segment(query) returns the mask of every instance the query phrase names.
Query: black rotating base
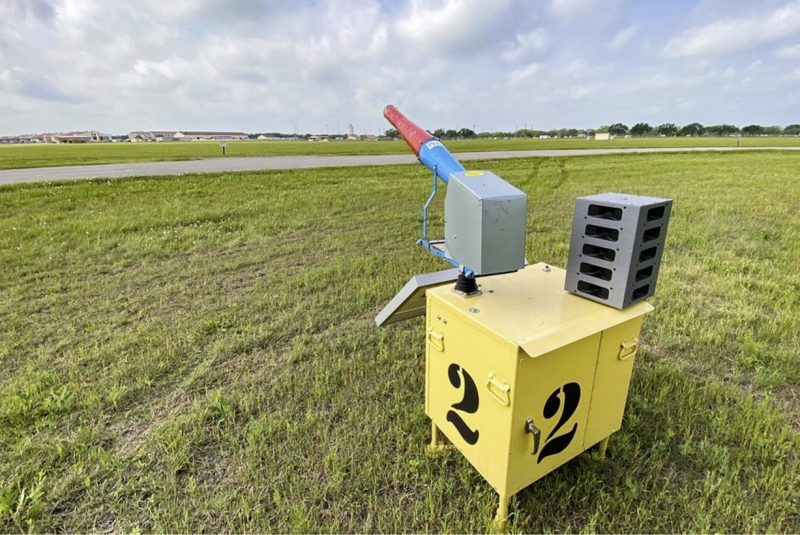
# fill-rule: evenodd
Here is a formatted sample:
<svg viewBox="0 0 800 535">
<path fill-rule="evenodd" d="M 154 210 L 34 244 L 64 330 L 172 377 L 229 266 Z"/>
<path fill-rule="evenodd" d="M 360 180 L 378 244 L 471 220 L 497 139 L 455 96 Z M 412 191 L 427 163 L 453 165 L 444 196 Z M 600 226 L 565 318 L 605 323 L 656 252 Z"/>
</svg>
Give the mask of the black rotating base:
<svg viewBox="0 0 800 535">
<path fill-rule="evenodd" d="M 466 277 L 463 273 L 459 273 L 456 284 L 455 283 L 454 291 L 467 295 L 475 294 L 479 291 L 477 283 L 475 277 Z"/>
</svg>

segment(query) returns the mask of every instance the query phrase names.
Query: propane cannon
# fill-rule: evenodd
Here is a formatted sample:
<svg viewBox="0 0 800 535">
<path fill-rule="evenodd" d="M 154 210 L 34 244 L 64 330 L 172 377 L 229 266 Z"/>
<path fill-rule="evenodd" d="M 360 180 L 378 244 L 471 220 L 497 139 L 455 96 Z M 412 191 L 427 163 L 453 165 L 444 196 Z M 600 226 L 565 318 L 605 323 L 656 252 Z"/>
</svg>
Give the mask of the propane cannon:
<svg viewBox="0 0 800 535">
<path fill-rule="evenodd" d="M 458 269 L 456 291 L 468 295 L 478 294 L 479 290 L 474 277 L 517 271 L 525 266 L 525 257 L 527 195 L 489 171 L 467 171 L 437 138 L 411 121 L 391 104 L 384 109 L 384 116 L 397 130 L 422 164 L 432 171 L 432 192 L 423 206 L 422 236 L 417 243 L 436 256 L 447 261 Z M 445 200 L 445 240 L 432 241 L 428 239 L 428 210 L 438 191 L 438 179 L 448 185 Z"/>
<path fill-rule="evenodd" d="M 418 158 L 432 173 L 433 189 L 423 207 L 422 238 L 417 242 L 431 253 L 450 262 L 456 268 L 414 276 L 375 318 L 377 326 L 425 315 L 425 411 L 431 420 L 431 454 L 446 451 L 442 436 L 469 461 L 499 494 L 495 525 L 502 529 L 509 517 L 509 500 L 513 495 L 585 451 L 597 447 L 597 459 L 604 459 L 610 436 L 621 427 L 643 316 L 654 308 L 644 300 L 654 293 L 672 204 L 672 200 L 611 192 L 576 198 L 566 270 L 543 263 L 525 265 L 527 195 L 489 171 L 467 171 L 437 138 L 405 118 L 393 105 L 383 111 Z M 428 241 L 427 233 L 428 210 L 440 180 L 446 185 L 444 240 Z"/>
</svg>

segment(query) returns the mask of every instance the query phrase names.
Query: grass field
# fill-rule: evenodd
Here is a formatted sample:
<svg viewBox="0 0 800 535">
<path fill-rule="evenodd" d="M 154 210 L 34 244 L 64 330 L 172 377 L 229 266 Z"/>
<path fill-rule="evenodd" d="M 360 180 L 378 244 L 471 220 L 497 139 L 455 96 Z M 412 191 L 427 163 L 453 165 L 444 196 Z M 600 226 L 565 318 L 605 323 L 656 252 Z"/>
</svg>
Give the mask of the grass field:
<svg viewBox="0 0 800 535">
<path fill-rule="evenodd" d="M 10 145 L 0 146 L 0 169 L 129 162 L 186 160 L 202 158 L 221 157 L 221 148 L 218 142 L 167 142 L 163 143 L 103 143 L 79 145 L 57 144 L 29 145 Z M 687 147 L 736 146 L 736 138 L 724 137 L 703 137 L 699 138 L 636 138 L 601 141 L 578 139 L 514 139 L 502 140 L 484 139 L 447 141 L 447 146 L 454 152 L 510 150 L 597 148 Z M 357 154 L 382 154 L 407 153 L 408 149 L 402 141 L 384 142 L 241 141 L 227 143 L 226 150 L 227 156 L 262 156 L 332 154 L 350 155 Z M 754 137 L 741 139 L 741 147 L 788 146 L 800 146 L 800 137 Z"/>
<path fill-rule="evenodd" d="M 429 173 L 419 166 L 228 174 L 0 187 L 0 369 L 0 531 L 289 532 L 469 532 L 486 530 L 497 503 L 495 493 L 459 454 L 426 457 L 429 424 L 423 412 L 423 323 L 420 318 L 378 330 L 371 319 L 412 274 L 444 267 L 415 247 L 420 207 L 429 189 Z M 586 453 L 520 493 L 512 502 L 510 531 L 661 532 L 800 532 L 800 350 L 800 155 L 780 152 L 635 155 L 490 161 L 469 165 L 492 170 L 529 193 L 528 259 L 565 265 L 574 197 L 606 190 L 674 197 L 674 207 L 654 311 L 646 317 L 623 429 L 611 438 L 609 463 L 598 464 Z"/>
</svg>

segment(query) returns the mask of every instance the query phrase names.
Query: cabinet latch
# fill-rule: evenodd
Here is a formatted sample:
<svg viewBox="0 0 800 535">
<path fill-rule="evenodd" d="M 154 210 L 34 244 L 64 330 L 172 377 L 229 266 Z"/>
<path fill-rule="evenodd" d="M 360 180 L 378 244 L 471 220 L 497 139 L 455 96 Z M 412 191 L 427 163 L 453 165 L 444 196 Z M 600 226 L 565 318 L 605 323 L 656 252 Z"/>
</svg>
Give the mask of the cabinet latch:
<svg viewBox="0 0 800 535">
<path fill-rule="evenodd" d="M 533 449 L 531 455 L 534 455 L 538 452 L 540 441 L 541 432 L 534 424 L 533 418 L 527 418 L 525 426 L 525 432 L 533 435 Z"/>
</svg>

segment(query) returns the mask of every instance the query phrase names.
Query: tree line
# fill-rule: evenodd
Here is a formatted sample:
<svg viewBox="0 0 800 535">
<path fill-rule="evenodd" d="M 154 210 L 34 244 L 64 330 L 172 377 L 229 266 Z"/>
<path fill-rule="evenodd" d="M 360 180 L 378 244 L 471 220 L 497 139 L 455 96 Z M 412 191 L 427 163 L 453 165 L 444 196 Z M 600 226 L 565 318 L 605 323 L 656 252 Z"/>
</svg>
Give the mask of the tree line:
<svg viewBox="0 0 800 535">
<path fill-rule="evenodd" d="M 647 123 L 640 122 L 630 127 L 622 123 L 602 126 L 596 129 L 587 129 L 565 128 L 548 130 L 526 129 L 519 129 L 512 132 L 497 131 L 493 132 L 481 132 L 477 133 L 468 128 L 454 129 L 436 129 L 432 133 L 436 138 L 443 139 L 500 138 L 506 137 L 519 138 L 537 138 L 545 136 L 563 138 L 588 137 L 598 133 L 608 133 L 614 136 L 649 137 L 647 136 L 669 137 L 730 136 L 734 135 L 751 136 L 763 136 L 800 135 L 800 124 L 791 124 L 785 127 L 774 125 L 763 126 L 754 124 L 740 127 L 730 124 L 719 124 L 705 126 L 696 122 L 681 126 L 670 123 L 666 123 L 656 126 L 652 126 Z M 398 132 L 394 128 L 385 132 L 386 136 L 394 139 L 400 137 Z"/>
</svg>

